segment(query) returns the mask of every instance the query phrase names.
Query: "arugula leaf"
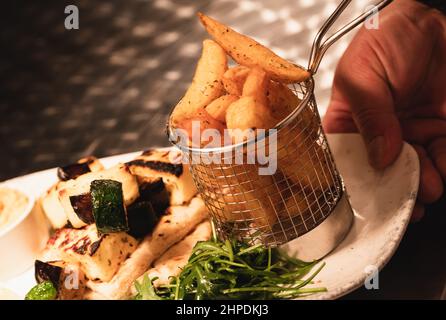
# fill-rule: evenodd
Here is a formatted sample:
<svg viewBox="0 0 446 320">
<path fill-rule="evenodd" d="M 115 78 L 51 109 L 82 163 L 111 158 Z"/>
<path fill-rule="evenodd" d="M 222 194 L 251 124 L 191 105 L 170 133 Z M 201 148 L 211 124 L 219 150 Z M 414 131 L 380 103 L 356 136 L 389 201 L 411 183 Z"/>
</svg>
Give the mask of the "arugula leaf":
<svg viewBox="0 0 446 320">
<path fill-rule="evenodd" d="M 274 248 L 267 248 L 260 244 L 251 246 L 232 240 L 218 241 L 214 233 L 213 240 L 196 243 L 188 262 L 178 277 L 172 277 L 168 285 L 154 287 L 153 282 L 156 278 L 150 280 L 146 274 L 141 283 L 135 282 L 135 286 L 138 292 L 136 299 L 147 300 L 172 299 L 176 300 L 189 299 L 199 300 L 204 299 L 288 299 L 297 298 L 320 292 L 327 291 L 322 287 L 305 287 L 311 284 L 315 276 L 321 271 L 326 263 L 322 263 L 312 274 L 312 270 L 320 261 L 306 262 L 286 256 Z"/>
<path fill-rule="evenodd" d="M 153 284 L 153 283 L 156 279 L 157 278 L 151 279 L 150 280 L 147 274 L 145 274 L 141 283 L 136 282 L 135 280 L 135 287 L 138 293 L 136 297 L 134 298 L 137 300 L 162 300 L 162 298 L 156 294 Z"/>
</svg>

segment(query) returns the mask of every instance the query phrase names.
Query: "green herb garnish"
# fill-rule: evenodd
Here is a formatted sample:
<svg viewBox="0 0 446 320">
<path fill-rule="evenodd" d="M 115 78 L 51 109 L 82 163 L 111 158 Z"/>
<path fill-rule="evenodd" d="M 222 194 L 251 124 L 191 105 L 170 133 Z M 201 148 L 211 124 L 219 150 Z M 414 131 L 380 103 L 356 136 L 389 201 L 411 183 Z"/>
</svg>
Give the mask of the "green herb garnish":
<svg viewBox="0 0 446 320">
<path fill-rule="evenodd" d="M 171 300 L 194 299 L 198 300 L 205 299 L 288 299 L 297 298 L 319 292 L 325 292 L 327 288 L 317 287 L 307 287 L 324 266 L 323 262 L 312 274 L 311 271 L 320 261 L 304 262 L 284 255 L 274 248 L 267 248 L 259 244 L 251 246 L 235 241 L 228 241 L 222 242 L 217 240 L 214 233 L 213 240 L 197 243 L 194 248 L 187 264 L 183 269 L 179 276 L 171 278 L 170 284 L 156 287 L 152 284 L 156 279 L 150 279 L 145 275 L 142 283 L 134 282 L 138 293 L 134 299 L 146 300 L 161 299 Z"/>
<path fill-rule="evenodd" d="M 52 282 L 48 281 L 44 281 L 34 286 L 27 294 L 25 298 L 25 300 L 52 300 L 56 299 L 57 295 L 57 291 L 55 287 Z"/>
</svg>

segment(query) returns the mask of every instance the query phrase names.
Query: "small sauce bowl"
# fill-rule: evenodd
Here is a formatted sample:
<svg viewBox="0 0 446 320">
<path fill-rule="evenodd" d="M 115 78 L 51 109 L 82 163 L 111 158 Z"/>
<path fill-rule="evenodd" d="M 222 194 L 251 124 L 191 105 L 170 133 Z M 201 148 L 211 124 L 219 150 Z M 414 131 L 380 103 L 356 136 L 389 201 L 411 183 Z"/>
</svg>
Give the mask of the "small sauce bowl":
<svg viewBox="0 0 446 320">
<path fill-rule="evenodd" d="M 7 189 L 23 194 L 27 199 L 26 205 L 14 212 L 11 221 L 0 227 L 0 281 L 9 279 L 22 273 L 31 267 L 45 245 L 49 235 L 49 227 L 45 217 L 40 207 L 40 205 L 30 193 L 15 187 L 10 187 L 1 184 L 0 188 L 4 190 Z"/>
</svg>

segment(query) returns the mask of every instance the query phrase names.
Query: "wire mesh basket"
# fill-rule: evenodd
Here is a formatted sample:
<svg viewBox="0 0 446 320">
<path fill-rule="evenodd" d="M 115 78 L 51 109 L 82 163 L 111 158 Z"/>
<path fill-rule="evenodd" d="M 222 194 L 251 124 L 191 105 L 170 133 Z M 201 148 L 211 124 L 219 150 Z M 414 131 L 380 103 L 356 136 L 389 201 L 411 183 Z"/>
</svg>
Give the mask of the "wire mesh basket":
<svg viewBox="0 0 446 320">
<path fill-rule="evenodd" d="M 189 163 L 194 182 L 212 217 L 221 238 L 235 238 L 251 244 L 262 243 L 269 246 L 278 246 L 305 235 L 320 225 L 337 210 L 345 212 L 344 219 L 337 214 L 338 222 L 333 221 L 321 232 L 315 234 L 313 238 L 307 238 L 309 242 L 327 242 L 320 251 L 319 257 L 327 253 L 344 237 L 350 226 L 352 211 L 347 199 L 344 185 L 335 163 L 322 128 L 314 94 L 314 81 L 311 76 L 306 82 L 292 85 L 292 90 L 300 101 L 292 113 L 276 126 L 275 137 L 277 168 L 273 174 L 259 174 L 260 164 L 247 161 L 248 149 L 254 145 L 256 150 L 263 149 L 263 153 L 267 155 L 271 142 L 272 134 L 267 132 L 248 141 L 219 148 L 209 148 L 203 149 L 179 144 L 172 126 L 168 124 L 169 140 L 182 150 Z M 324 25 L 316 37 L 310 59 L 309 70 L 314 74 L 326 50 L 331 44 L 366 18 L 365 13 L 341 29 L 321 44 L 321 40 L 334 21 L 351 1 L 344 0 Z M 220 162 L 210 161 L 218 155 Z M 383 1 L 381 7 L 385 5 L 389 1 Z M 337 235 L 327 237 L 330 232 Z"/>
<path fill-rule="evenodd" d="M 277 126 L 277 171 L 273 174 L 260 175 L 259 164 L 248 164 L 246 158 L 238 164 L 236 157 L 247 154 L 248 143 L 210 151 L 191 149 L 186 151 L 194 181 L 213 218 L 221 237 L 225 238 L 232 237 L 251 244 L 261 242 L 271 246 L 277 246 L 306 233 L 320 224 L 330 213 L 340 198 L 343 192 L 342 180 L 337 170 L 323 131 L 313 92 L 313 80 L 311 79 L 304 83 L 293 87 L 294 92 L 301 100 L 300 106 L 290 116 Z M 215 157 L 217 152 L 221 155 L 221 163 L 208 163 L 212 161 L 203 161 L 206 157 Z M 268 141 L 263 145 L 266 154 L 269 149 Z M 263 148 L 256 139 L 256 149 Z M 260 139 L 268 140 L 268 134 Z M 202 162 L 197 161 L 198 152 Z"/>
</svg>

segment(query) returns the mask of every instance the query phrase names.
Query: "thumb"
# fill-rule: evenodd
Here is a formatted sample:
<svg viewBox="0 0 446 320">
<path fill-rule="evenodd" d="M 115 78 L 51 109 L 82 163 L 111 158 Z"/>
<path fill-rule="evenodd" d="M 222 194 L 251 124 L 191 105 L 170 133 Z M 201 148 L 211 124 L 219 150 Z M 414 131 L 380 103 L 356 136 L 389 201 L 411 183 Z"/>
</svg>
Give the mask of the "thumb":
<svg viewBox="0 0 446 320">
<path fill-rule="evenodd" d="M 343 115 L 350 114 L 354 124 L 361 134 L 367 147 L 370 164 L 377 169 L 385 168 L 392 163 L 400 153 L 402 145 L 402 135 L 399 121 L 395 111 L 391 90 L 385 76 L 385 71 L 381 69 L 379 61 L 373 61 L 375 55 L 370 55 L 365 49 L 358 50 L 354 47 L 348 49 L 342 58 L 336 71 L 333 87 L 331 103 L 327 111 L 327 119 L 324 124 L 328 127 L 336 128 L 336 115 Z M 344 119 L 344 123 L 349 123 Z"/>
</svg>

